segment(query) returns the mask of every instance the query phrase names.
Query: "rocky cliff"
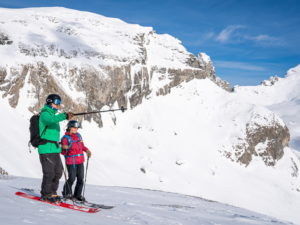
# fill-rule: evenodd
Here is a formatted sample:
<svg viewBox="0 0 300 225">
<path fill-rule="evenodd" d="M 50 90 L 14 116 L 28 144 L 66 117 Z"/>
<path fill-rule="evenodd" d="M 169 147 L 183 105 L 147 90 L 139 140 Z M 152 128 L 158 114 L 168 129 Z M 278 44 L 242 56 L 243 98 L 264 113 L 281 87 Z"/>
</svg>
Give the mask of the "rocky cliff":
<svg viewBox="0 0 300 225">
<path fill-rule="evenodd" d="M 50 93 L 58 93 L 63 97 L 64 109 L 76 112 L 81 111 L 98 110 L 105 106 L 123 106 L 133 108 L 142 102 L 144 98 L 154 95 L 165 95 L 181 83 L 196 79 L 210 79 L 225 89 L 230 90 L 228 83 L 216 77 L 212 63 L 206 55 L 202 53 L 197 56 L 191 54 L 181 45 L 180 41 L 168 35 L 159 35 L 151 28 L 128 24 L 119 20 L 90 13 L 76 11 L 62 8 L 52 9 L 43 8 L 38 10 L 29 9 L 19 10 L 7 10 L 1 9 L 0 30 L 0 54 L 6 58 L 0 63 L 0 88 L 3 97 L 8 97 L 11 107 L 16 107 L 20 99 L 20 92 L 22 88 L 27 98 L 38 100 L 28 105 L 28 109 L 33 112 L 38 111 L 43 104 L 46 96 Z M 85 118 L 89 120 L 94 119 L 102 127 L 101 114 L 95 114 Z"/>
</svg>

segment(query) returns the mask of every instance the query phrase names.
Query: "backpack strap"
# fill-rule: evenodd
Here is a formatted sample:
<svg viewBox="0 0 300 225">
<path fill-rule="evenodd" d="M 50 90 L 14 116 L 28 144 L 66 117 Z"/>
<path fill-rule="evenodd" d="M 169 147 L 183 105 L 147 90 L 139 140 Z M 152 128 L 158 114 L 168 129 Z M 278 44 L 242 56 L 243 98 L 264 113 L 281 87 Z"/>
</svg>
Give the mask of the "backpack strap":
<svg viewBox="0 0 300 225">
<path fill-rule="evenodd" d="M 46 125 L 43 131 L 40 136 L 42 139 L 42 137 L 45 133 L 47 128 L 49 127 L 47 126 Z M 38 115 L 39 118 L 40 118 L 41 113 L 41 111 Z M 38 120 L 39 120 L 39 119 L 38 119 Z"/>
<path fill-rule="evenodd" d="M 78 142 L 81 142 L 82 140 L 82 138 L 79 132 L 78 134 L 77 132 L 78 140 L 79 138 Z"/>
<path fill-rule="evenodd" d="M 72 146 L 73 143 L 76 142 L 81 142 L 82 140 L 82 138 L 80 134 L 78 133 L 77 132 L 78 138 L 80 140 L 74 141 L 72 140 L 70 136 L 71 135 L 64 135 L 61 139 L 61 143 L 63 139 L 66 138 L 67 138 L 69 145 L 68 144 L 68 149 L 66 151 L 65 159 L 67 160 L 68 157 L 72 157 L 73 166 L 75 169 L 75 157 L 79 156 L 83 156 L 85 154 L 69 155 L 68 156 L 68 152 Z"/>
<path fill-rule="evenodd" d="M 67 138 L 68 142 L 68 148 L 66 150 L 66 154 L 67 156 L 68 152 L 72 146 L 73 142 L 73 141 L 70 136 L 71 135 L 64 135 L 61 139 L 61 143 L 63 139 L 66 138 Z"/>
</svg>

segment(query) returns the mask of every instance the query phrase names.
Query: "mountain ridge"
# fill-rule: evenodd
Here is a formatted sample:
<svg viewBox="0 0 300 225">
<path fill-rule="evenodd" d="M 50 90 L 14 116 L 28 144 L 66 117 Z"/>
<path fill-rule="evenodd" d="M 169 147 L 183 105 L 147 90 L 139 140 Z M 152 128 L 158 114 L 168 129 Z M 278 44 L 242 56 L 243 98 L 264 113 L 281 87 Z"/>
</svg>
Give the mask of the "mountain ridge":
<svg viewBox="0 0 300 225">
<path fill-rule="evenodd" d="M 72 10 L 62 18 L 36 13 L 34 9 L 10 10 L 0 9 L 1 12 L 6 12 L 7 21 L 0 20 L 0 29 L 1 37 L 0 54 L 7 57 L 0 64 L 1 117 L 5 118 L 0 135 L 3 142 L 3 154 L 0 160 L 0 167 L 10 174 L 22 176 L 40 177 L 41 173 L 37 151 L 30 154 L 24 149 L 28 141 L 28 120 L 33 112 L 37 112 L 44 103 L 45 96 L 51 93 L 61 94 L 63 101 L 62 110 L 75 112 L 114 108 L 126 106 L 130 109 L 126 113 L 102 114 L 83 118 L 83 128 L 81 132 L 86 143 L 93 152 L 89 175 L 90 183 L 106 185 L 136 187 L 175 192 L 207 198 L 261 212 L 281 218 L 298 222 L 297 210 L 299 206 L 299 160 L 289 146 L 290 133 L 285 122 L 269 108 L 261 104 L 256 104 L 255 98 L 248 101 L 236 91 L 232 92 L 228 83 L 217 78 L 210 58 L 204 53 L 194 56 L 187 52 L 177 39 L 170 36 L 151 33 L 144 35 L 136 31 L 141 26 L 134 26 L 133 30 L 126 30 L 126 23 L 119 27 L 120 21 L 100 16 L 87 14 Z M 77 41 L 80 34 L 87 44 Z M 43 10 L 45 14 L 51 12 L 52 8 Z M 90 27 L 104 28 L 101 32 Z M 77 44 L 79 48 L 75 49 L 68 47 Z M 57 35 L 58 45 L 53 41 Z M 65 128 L 64 121 L 60 127 Z M 96 48 L 90 48 L 90 44 Z"/>
</svg>

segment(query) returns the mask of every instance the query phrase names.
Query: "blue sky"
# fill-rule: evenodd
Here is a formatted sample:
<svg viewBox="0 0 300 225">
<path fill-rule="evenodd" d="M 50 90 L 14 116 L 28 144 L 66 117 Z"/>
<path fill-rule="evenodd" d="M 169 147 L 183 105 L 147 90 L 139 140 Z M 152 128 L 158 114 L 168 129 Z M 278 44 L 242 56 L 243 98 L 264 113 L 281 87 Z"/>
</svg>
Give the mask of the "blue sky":
<svg viewBox="0 0 300 225">
<path fill-rule="evenodd" d="M 11 8 L 54 6 L 59 6 L 98 13 L 106 16 L 119 18 L 127 22 L 153 27 L 159 33 L 167 33 L 180 39 L 185 47 L 192 53 L 205 52 L 211 57 L 215 66 L 217 75 L 234 85 L 255 85 L 272 75 L 284 76 L 288 69 L 300 64 L 300 0 L 294 0 L 93 0 L 0 0 L 0 7 Z"/>
</svg>

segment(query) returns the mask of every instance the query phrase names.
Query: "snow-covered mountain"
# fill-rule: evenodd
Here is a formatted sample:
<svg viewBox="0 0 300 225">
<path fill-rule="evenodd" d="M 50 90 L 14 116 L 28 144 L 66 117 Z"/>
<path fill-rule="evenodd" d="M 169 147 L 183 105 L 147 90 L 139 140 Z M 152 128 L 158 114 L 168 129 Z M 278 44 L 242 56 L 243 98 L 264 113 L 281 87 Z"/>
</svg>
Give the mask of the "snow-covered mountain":
<svg viewBox="0 0 300 225">
<path fill-rule="evenodd" d="M 281 117 L 288 126 L 291 135 L 291 139 L 290 146 L 300 151 L 300 95 L 300 65 L 299 65 L 289 70 L 284 78 L 275 77 L 271 77 L 270 80 L 263 81 L 261 85 L 253 87 L 240 87 L 238 86 L 234 88 L 236 94 L 242 98 L 247 102 L 267 107 Z"/>
<path fill-rule="evenodd" d="M 298 212 L 300 206 L 299 171 L 300 163 L 293 150 L 288 146 L 290 139 L 289 126 L 267 105 L 255 100 L 250 89 L 235 86 L 235 91 L 231 92 L 228 84 L 216 77 L 212 62 L 204 52 L 195 57 L 185 49 L 178 40 L 168 35 L 158 35 L 152 29 L 126 23 L 117 19 L 109 18 L 94 14 L 61 8 L 40 8 L 36 9 L 0 9 L 0 54 L 3 59 L 0 63 L 1 118 L 4 118 L 0 132 L 2 147 L 2 155 L 0 159 L 0 168 L 9 174 L 39 178 L 41 174 L 37 151 L 33 150 L 31 155 L 27 150 L 29 117 L 43 105 L 45 96 L 50 93 L 59 93 L 63 98 L 63 110 L 79 111 L 110 108 L 123 105 L 131 108 L 126 113 L 104 114 L 85 118 L 81 132 L 84 140 L 93 153 L 88 172 L 88 183 L 111 186 L 122 186 L 160 190 L 202 197 L 249 209 L 285 220 L 300 223 Z M 289 81 L 283 81 L 288 85 Z"/>
<path fill-rule="evenodd" d="M 69 108 L 80 110 L 98 109 L 106 105 L 111 106 L 116 103 L 130 107 L 134 107 L 141 103 L 143 99 L 151 94 L 163 95 L 169 93 L 171 88 L 185 81 L 197 78 L 208 78 L 228 89 L 228 84 L 216 77 L 212 65 L 208 56 L 202 53 L 197 56 L 192 55 L 181 44 L 179 40 L 167 34 L 159 35 L 150 27 L 143 27 L 133 24 L 128 24 L 118 19 L 110 18 L 95 14 L 62 8 L 33 8 L 31 9 L 0 9 L 0 56 L 6 56 L 1 59 L 0 70 L 1 89 L 5 96 L 9 96 L 10 105 L 14 107 L 23 103 L 21 89 L 27 93 L 26 99 L 31 100 L 27 106 L 32 111 L 38 111 L 42 103 L 36 100 L 46 97 L 49 92 L 59 92 L 64 98 L 65 105 Z M 102 125 L 100 115 L 92 115 L 93 119 Z"/>
</svg>

